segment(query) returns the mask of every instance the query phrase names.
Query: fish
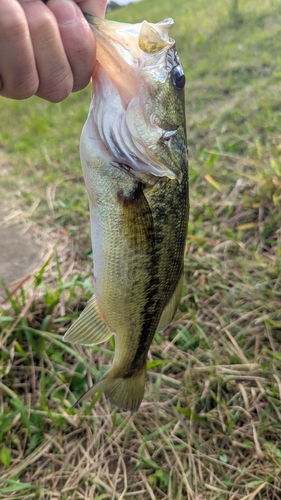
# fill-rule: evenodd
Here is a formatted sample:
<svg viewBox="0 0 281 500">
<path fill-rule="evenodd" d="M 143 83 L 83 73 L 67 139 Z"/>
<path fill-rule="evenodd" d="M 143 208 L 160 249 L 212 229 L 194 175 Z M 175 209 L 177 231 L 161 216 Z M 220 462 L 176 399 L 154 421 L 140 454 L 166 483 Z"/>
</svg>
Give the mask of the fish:
<svg viewBox="0 0 281 500">
<path fill-rule="evenodd" d="M 112 366 L 98 381 L 77 400 L 75 405 L 102 390 L 110 402 L 121 410 L 135 412 L 140 408 L 145 388 L 147 355 L 155 333 L 163 330 L 171 323 L 180 300 L 183 281 L 185 247 L 189 210 L 188 179 L 188 151 L 186 135 L 185 100 L 184 92 L 185 76 L 170 30 L 174 23 L 171 17 L 158 23 L 143 22 L 135 24 L 121 23 L 97 18 L 84 14 L 96 38 L 96 63 L 93 75 L 93 92 L 89 113 L 81 134 L 80 153 L 82 168 L 89 200 L 94 270 L 94 294 L 78 318 L 63 336 L 63 341 L 89 346 L 96 345 L 115 335 L 115 350 Z"/>
</svg>

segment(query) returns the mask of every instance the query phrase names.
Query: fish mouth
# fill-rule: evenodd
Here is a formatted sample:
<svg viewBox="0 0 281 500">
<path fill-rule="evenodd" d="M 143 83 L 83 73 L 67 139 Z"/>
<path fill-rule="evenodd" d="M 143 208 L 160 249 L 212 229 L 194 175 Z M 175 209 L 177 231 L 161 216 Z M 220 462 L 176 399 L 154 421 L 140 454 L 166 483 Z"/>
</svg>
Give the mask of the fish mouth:
<svg viewBox="0 0 281 500">
<path fill-rule="evenodd" d="M 93 31 L 97 34 L 98 33 L 105 38 L 105 43 L 111 42 L 119 44 L 130 53 L 133 58 L 136 54 L 132 52 L 132 46 L 128 47 L 128 40 L 137 39 L 139 47 L 142 51 L 148 54 L 154 54 L 166 47 L 171 47 L 175 44 L 174 40 L 170 38 L 170 29 L 174 26 L 174 22 L 172 18 L 168 18 L 158 23 L 150 23 L 145 20 L 143 22 L 134 24 L 124 23 L 121 24 L 117 22 L 103 19 L 92 16 L 84 12 L 85 17 Z"/>
<path fill-rule="evenodd" d="M 167 51 L 175 45 L 174 40 L 170 38 L 170 30 L 174 24 L 173 18 L 168 18 L 161 22 L 153 24 L 146 21 L 136 24 L 120 23 L 113 21 L 101 19 L 84 13 L 84 15 L 96 37 L 97 42 L 96 47 L 96 59 L 106 70 L 119 86 L 125 87 L 128 92 L 134 94 L 138 91 L 140 83 L 140 76 L 141 70 L 145 71 L 148 66 L 154 68 L 153 72 L 160 81 L 165 81 L 168 75 L 164 62 L 166 57 Z"/>
<path fill-rule="evenodd" d="M 97 18 L 88 14 L 84 14 L 96 38 L 96 56 L 97 62 L 93 76 L 93 93 L 94 97 L 91 111 L 92 115 L 92 122 L 96 124 L 95 134 L 90 134 L 99 138 L 98 149 L 95 145 L 96 154 L 100 150 L 100 155 L 108 160 L 127 167 L 131 174 L 151 174 L 158 177 L 181 180 L 181 172 L 178 166 L 169 153 L 170 142 L 177 133 L 174 126 L 172 130 L 164 130 L 153 121 L 150 114 L 145 111 L 143 101 L 148 99 L 153 101 L 155 81 L 163 83 L 170 77 L 169 66 L 167 62 L 168 52 L 174 47 L 175 43 L 170 37 L 170 30 L 174 24 L 173 19 L 169 18 L 159 23 L 153 24 L 144 21 L 138 24 L 122 24 L 112 21 Z"/>
</svg>

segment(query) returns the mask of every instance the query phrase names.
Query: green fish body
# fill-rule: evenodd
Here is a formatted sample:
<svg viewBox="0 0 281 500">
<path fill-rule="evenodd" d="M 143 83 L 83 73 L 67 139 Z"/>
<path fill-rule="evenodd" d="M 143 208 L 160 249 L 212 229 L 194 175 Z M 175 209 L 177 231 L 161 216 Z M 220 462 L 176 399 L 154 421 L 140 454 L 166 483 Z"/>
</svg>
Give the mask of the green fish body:
<svg viewBox="0 0 281 500">
<path fill-rule="evenodd" d="M 147 354 L 155 332 L 164 329 L 172 320 L 180 298 L 183 274 L 184 253 L 188 218 L 188 183 L 184 96 L 184 74 L 169 31 L 173 24 L 171 18 L 157 24 L 143 23 L 132 25 L 97 19 L 86 15 L 96 37 L 98 62 L 93 77 L 93 96 L 88 117 L 81 136 L 81 161 L 90 204 L 91 226 L 94 266 L 94 281 L 95 293 L 80 316 L 65 334 L 64 341 L 88 345 L 99 344 L 115 334 L 115 353 L 112 367 L 99 381 L 80 398 L 78 402 L 102 390 L 113 404 L 124 410 L 137 411 L 144 395 Z"/>
</svg>

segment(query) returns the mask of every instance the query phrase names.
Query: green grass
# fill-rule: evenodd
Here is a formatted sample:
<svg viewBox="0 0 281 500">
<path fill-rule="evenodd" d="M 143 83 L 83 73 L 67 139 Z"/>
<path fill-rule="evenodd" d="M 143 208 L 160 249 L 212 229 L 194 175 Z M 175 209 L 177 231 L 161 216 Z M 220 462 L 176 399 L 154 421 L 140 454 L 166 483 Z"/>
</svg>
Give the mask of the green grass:
<svg viewBox="0 0 281 500">
<path fill-rule="evenodd" d="M 86 116 L 90 97 L 90 89 L 71 96 L 61 104 L 53 105 L 35 98 L 24 102 L 1 101 L 0 159 L 4 174 L 0 176 L 1 199 L 8 206 L 12 205 L 43 234 L 47 234 L 49 261 L 36 271 L 36 277 L 12 294 L 1 315 L 0 454 L 1 468 L 0 499 L 68 499 L 207 500 L 277 500 L 281 498 L 281 314 L 280 310 L 281 246 L 281 138 L 280 133 L 281 27 L 281 2 L 277 0 L 236 2 L 177 0 L 145 0 L 109 14 L 111 18 L 126 22 L 156 21 L 173 15 L 176 23 L 174 34 L 186 74 L 186 107 L 190 156 L 191 213 L 186 258 L 186 277 L 182 299 L 176 319 L 163 335 L 157 334 L 151 347 L 145 398 L 139 412 L 131 417 L 112 408 L 103 396 L 82 404 L 82 410 L 70 409 L 73 402 L 112 360 L 112 342 L 89 350 L 62 344 L 61 336 L 92 292 L 90 243 L 87 201 L 79 161 L 79 134 Z M 56 433 L 50 442 L 43 441 Z"/>
</svg>

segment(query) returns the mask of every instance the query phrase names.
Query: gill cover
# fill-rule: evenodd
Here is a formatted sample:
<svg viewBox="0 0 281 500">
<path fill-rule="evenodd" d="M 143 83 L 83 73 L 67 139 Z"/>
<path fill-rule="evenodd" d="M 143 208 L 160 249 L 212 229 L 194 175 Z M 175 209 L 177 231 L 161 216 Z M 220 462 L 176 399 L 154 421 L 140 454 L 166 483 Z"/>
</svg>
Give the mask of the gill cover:
<svg viewBox="0 0 281 500">
<path fill-rule="evenodd" d="M 181 179 L 181 174 L 171 158 L 165 159 L 165 155 L 155 155 L 155 149 L 165 149 L 162 144 L 167 132 L 172 138 L 178 130 L 164 130 L 153 121 L 153 112 L 147 113 L 147 103 L 151 98 L 151 107 L 153 107 L 153 93 L 157 84 L 166 82 L 171 74 L 171 68 L 167 61 L 168 52 L 174 49 L 175 42 L 170 37 L 170 30 L 174 23 L 170 18 L 156 24 L 152 24 L 145 21 L 134 25 L 99 19 L 85 14 L 86 18 L 95 34 L 96 40 L 96 54 L 97 62 L 93 77 L 93 97 L 84 132 L 84 139 L 88 145 L 85 150 L 91 151 L 110 162 L 116 162 L 139 174 L 151 174 L 155 176 Z"/>
</svg>

